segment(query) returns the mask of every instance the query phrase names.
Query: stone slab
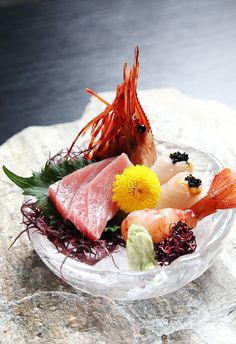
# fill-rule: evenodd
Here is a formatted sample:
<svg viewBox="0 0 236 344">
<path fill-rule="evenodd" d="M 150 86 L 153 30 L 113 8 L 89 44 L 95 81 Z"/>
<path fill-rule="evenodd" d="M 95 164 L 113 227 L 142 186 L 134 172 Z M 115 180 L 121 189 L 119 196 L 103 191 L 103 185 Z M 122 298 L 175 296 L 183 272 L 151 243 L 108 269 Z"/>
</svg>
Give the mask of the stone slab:
<svg viewBox="0 0 236 344">
<path fill-rule="evenodd" d="M 126 303 L 98 298 L 82 293 L 78 294 L 49 271 L 34 252 L 26 235 L 21 237 L 10 251 L 6 250 L 21 229 L 21 218 L 19 208 L 23 198 L 18 189 L 0 171 L 0 269 L 0 343 L 34 344 L 39 343 L 76 343 L 91 344 L 96 343 L 167 344 L 236 344 L 236 225 L 227 239 L 224 250 L 210 269 L 199 278 L 178 291 L 160 298 Z M 173 89 L 139 91 L 141 103 L 150 120 L 155 137 L 192 146 L 215 155 L 224 165 L 236 169 L 236 136 L 234 132 L 236 127 L 236 112 L 225 106 L 215 102 L 195 100 Z M 19 174 L 26 176 L 43 165 L 49 153 L 54 154 L 62 148 L 68 146 L 80 128 L 103 108 L 96 99 L 91 99 L 81 119 L 75 122 L 45 127 L 33 127 L 27 128 L 11 138 L 0 147 L 0 163 Z M 108 100 L 113 99 L 113 92 L 101 94 Z"/>
</svg>

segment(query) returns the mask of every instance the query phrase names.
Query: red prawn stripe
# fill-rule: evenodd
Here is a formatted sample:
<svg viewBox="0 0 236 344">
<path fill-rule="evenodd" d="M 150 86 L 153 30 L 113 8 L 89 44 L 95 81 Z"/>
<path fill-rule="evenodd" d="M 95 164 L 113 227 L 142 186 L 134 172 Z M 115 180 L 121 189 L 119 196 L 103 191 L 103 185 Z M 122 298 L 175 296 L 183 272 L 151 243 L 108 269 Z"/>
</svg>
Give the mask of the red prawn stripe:
<svg viewBox="0 0 236 344">
<path fill-rule="evenodd" d="M 133 96 L 133 80 L 132 75 L 133 75 L 132 71 L 131 71 L 127 89 L 128 95 L 129 110 L 128 114 L 129 116 L 134 114 L 135 108 Z"/>
<path fill-rule="evenodd" d="M 135 91 L 137 87 L 138 74 L 139 64 L 139 53 L 138 46 L 135 50 L 135 61 L 133 66 L 131 70 L 131 75 L 130 79 L 131 85 L 131 94 L 130 99 L 131 97 L 132 111 L 131 109 L 132 115 L 135 111 Z"/>
<path fill-rule="evenodd" d="M 151 129 L 150 126 L 149 122 L 140 104 L 137 96 L 137 92 L 135 92 L 136 99 L 134 100 L 137 102 L 135 102 L 138 113 L 138 114 L 140 117 L 143 123 L 149 131 Z"/>
<path fill-rule="evenodd" d="M 110 116 L 109 115 L 109 121 L 108 125 L 104 125 L 104 127 L 100 129 L 102 130 L 100 139 L 98 139 L 95 143 L 95 136 L 93 139 L 92 144 L 95 144 L 95 148 L 94 146 L 95 149 L 97 145 L 99 145 L 99 149 L 96 151 L 99 151 L 106 143 L 109 139 L 111 137 L 107 137 L 108 135 L 109 130 L 113 123 L 112 122 L 113 119 L 115 114 L 113 111 Z M 111 116 L 112 115 L 113 118 L 110 118 Z M 115 130 L 117 130 L 116 127 Z M 107 119 L 108 121 L 108 118 Z M 91 146 L 92 148 L 92 145 Z"/>
<path fill-rule="evenodd" d="M 236 191 L 236 173 L 232 173 L 232 174 L 228 176 L 224 179 L 221 179 L 221 182 L 221 183 L 216 183 L 219 184 L 217 185 L 215 185 L 208 191 L 208 195 L 212 195 L 210 194 L 216 195 L 224 193 L 224 195 L 232 193 L 232 188 L 234 187 Z M 224 184 L 222 185 L 219 185 L 223 182 L 222 181 L 224 181 Z"/>
<path fill-rule="evenodd" d="M 127 91 L 128 95 L 127 94 L 127 99 L 129 102 L 129 107 L 128 112 L 127 112 L 129 116 L 134 114 L 135 112 L 135 90 L 137 86 L 137 82 L 138 76 L 137 71 L 138 73 L 138 51 L 139 50 L 135 49 L 135 56 L 134 63 L 131 69 L 129 74 L 129 78 L 127 87 Z"/>
<path fill-rule="evenodd" d="M 69 158 L 71 151 L 76 142 L 81 135 L 84 136 L 85 134 L 91 126 L 92 125 L 96 122 L 98 121 L 105 116 L 108 111 L 111 111 L 112 107 L 112 105 L 108 107 L 105 110 L 97 116 L 95 118 L 88 122 L 86 126 L 80 130 L 76 137 L 72 143 L 69 149 L 67 154 L 67 158 Z"/>
<path fill-rule="evenodd" d="M 226 180 L 228 179 L 230 180 L 232 175 L 232 171 L 228 168 L 225 168 L 224 170 L 215 175 L 212 182 L 209 190 L 208 193 L 214 192 L 215 190 L 219 190 L 220 188 L 224 188 L 226 184 Z M 223 185 L 222 182 L 222 181 L 224 181 Z"/>
<path fill-rule="evenodd" d="M 108 138 L 104 140 L 103 141 L 99 146 L 99 149 L 96 151 L 98 152 L 102 149 L 110 138 L 117 132 L 117 128 L 112 128 L 112 126 L 110 126 L 110 132 L 107 133 L 107 136 L 109 133 L 109 138 Z"/>
<path fill-rule="evenodd" d="M 85 91 L 90 94 L 92 95 L 102 102 L 107 106 L 110 106 L 110 104 L 100 96 L 99 95 L 88 88 L 85 88 Z"/>
<path fill-rule="evenodd" d="M 128 89 L 128 85 L 130 76 L 130 72 L 128 68 L 127 63 L 125 63 L 124 66 L 124 82 L 122 86 L 123 86 L 124 96 L 124 103 L 125 111 L 129 116 L 129 104 Z"/>
<path fill-rule="evenodd" d="M 107 116 L 101 119 L 100 122 L 99 122 L 93 127 L 91 132 L 92 136 L 96 137 L 101 129 L 105 124 L 107 120 L 108 114 Z"/>
</svg>

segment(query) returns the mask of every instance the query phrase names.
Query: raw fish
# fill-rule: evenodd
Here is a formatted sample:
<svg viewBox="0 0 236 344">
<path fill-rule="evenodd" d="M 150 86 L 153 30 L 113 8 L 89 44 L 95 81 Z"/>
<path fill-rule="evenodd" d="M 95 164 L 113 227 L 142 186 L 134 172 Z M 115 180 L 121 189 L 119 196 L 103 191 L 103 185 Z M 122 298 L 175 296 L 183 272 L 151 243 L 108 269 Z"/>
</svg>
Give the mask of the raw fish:
<svg viewBox="0 0 236 344">
<path fill-rule="evenodd" d="M 187 172 L 179 172 L 167 181 L 166 183 L 162 184 L 161 189 L 160 201 L 157 204 L 155 208 L 157 209 L 170 208 L 185 209 L 189 208 L 198 201 L 202 197 L 202 193 L 203 189 L 201 180 L 194 177 Z M 188 182 L 188 177 L 192 182 L 192 184 Z"/>
<path fill-rule="evenodd" d="M 61 216 L 65 219 L 67 218 L 67 215 L 74 196 L 79 189 L 83 187 L 94 179 L 97 174 L 111 162 L 114 158 L 109 158 L 99 162 L 89 165 L 70 174 L 65 177 L 61 180 L 53 184 L 49 188 L 49 196 L 52 201 L 56 207 Z"/>
<path fill-rule="evenodd" d="M 170 156 L 172 152 L 167 153 L 159 156 L 155 163 L 154 164 L 151 168 L 157 175 L 159 179 L 161 184 L 167 183 L 169 179 L 175 175 L 180 172 L 187 172 L 192 173 L 193 171 L 193 163 L 188 159 L 189 160 L 178 161 L 173 163 L 173 161 Z M 181 156 L 181 152 L 174 152 L 173 155 L 179 153 Z M 184 156 L 184 154 L 188 157 L 187 153 L 183 153 Z"/>
<path fill-rule="evenodd" d="M 126 154 L 123 153 L 109 164 L 88 184 L 77 192 L 71 204 L 69 214 L 68 212 L 67 218 L 88 238 L 92 240 L 99 240 L 108 220 L 110 220 L 117 212 L 119 208 L 116 203 L 112 201 L 112 193 L 113 183 L 117 174 L 121 174 L 125 168 L 131 165 L 131 163 Z"/>
<path fill-rule="evenodd" d="M 117 204 L 112 201 L 112 193 L 113 183 L 117 174 L 121 174 L 125 168 L 126 168 L 132 164 L 125 153 L 115 158 L 105 159 L 100 162 L 89 165 L 65 177 L 60 181 L 50 186 L 49 191 L 49 197 L 55 205 L 62 218 L 70 220 L 87 238 L 94 240 L 99 239 L 108 221 L 115 215 L 118 210 Z"/>
</svg>

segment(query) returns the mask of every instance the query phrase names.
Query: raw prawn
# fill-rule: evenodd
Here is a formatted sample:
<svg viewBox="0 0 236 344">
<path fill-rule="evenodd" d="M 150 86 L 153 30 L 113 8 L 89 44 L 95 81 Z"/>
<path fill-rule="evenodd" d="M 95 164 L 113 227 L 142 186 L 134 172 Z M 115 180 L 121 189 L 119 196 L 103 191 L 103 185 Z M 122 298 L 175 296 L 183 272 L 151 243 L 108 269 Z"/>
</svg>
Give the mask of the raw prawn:
<svg viewBox="0 0 236 344">
<path fill-rule="evenodd" d="M 152 237 L 154 243 L 157 243 L 169 236 L 172 225 L 176 224 L 179 221 L 185 223 L 188 227 L 195 228 L 200 220 L 209 215 L 214 213 L 218 210 L 223 209 L 236 208 L 236 173 L 227 168 L 215 175 L 207 195 L 194 204 L 190 209 L 183 210 L 179 209 L 167 208 L 159 210 L 153 209 L 146 209 L 138 211 L 135 211 L 129 214 L 122 223 L 121 230 L 123 239 L 126 240 L 129 227 L 133 224 L 144 226 L 149 232 Z"/>
<path fill-rule="evenodd" d="M 106 105 L 105 110 L 93 119 L 83 128 L 79 132 L 69 149 L 67 156 L 69 158 L 71 152 L 78 138 L 84 135 L 91 128 L 91 138 L 88 147 L 86 158 L 91 159 L 100 160 L 119 155 L 124 152 L 134 164 L 143 164 L 151 167 L 156 160 L 156 149 L 149 122 L 139 102 L 137 94 L 137 86 L 139 63 L 139 53 L 138 46 L 135 50 L 135 57 L 133 66 L 130 70 L 125 62 L 124 67 L 123 83 L 117 86 L 116 95 L 114 101 L 110 104 L 92 91 L 86 88 L 86 91 L 96 97 Z"/>
<path fill-rule="evenodd" d="M 167 181 L 166 183 L 162 184 L 161 189 L 160 201 L 157 204 L 155 208 L 157 209 L 170 208 L 174 208 L 185 209 L 191 207 L 195 203 L 201 198 L 202 189 L 202 182 L 201 180 L 186 172 L 179 172 Z"/>
</svg>

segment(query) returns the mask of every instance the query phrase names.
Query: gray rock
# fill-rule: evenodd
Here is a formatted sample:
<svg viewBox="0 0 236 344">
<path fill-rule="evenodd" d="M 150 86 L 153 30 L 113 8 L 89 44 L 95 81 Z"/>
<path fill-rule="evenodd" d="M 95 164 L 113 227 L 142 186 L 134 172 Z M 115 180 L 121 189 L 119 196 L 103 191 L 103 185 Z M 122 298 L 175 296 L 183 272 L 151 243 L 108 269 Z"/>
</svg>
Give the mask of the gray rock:
<svg viewBox="0 0 236 344">
<path fill-rule="evenodd" d="M 236 343 L 236 231 L 232 231 L 226 242 L 224 250 L 209 270 L 199 278 L 176 292 L 159 298 L 133 302 L 121 302 L 98 298 L 82 293 L 76 294 L 74 290 L 49 271 L 34 252 L 25 234 L 20 237 L 10 251 L 6 250 L 22 229 L 19 209 L 23 199 L 19 190 L 0 171 L 0 212 L 1 216 L 0 229 L 0 343 L 83 343 L 91 343 L 170 344 L 206 344 Z M 236 137 L 231 134 L 231 128 L 236 126 L 236 112 L 218 103 L 193 100 L 174 90 L 152 90 L 140 92 L 140 99 L 150 119 L 154 134 L 160 138 L 194 146 L 217 156 L 225 165 L 236 168 L 235 155 Z M 24 130 L 13 137 L 0 147 L 0 161 L 12 170 L 21 175 L 29 175 L 32 169 L 37 170 L 43 165 L 50 151 L 52 155 L 62 148 L 68 146 L 80 128 L 101 109 L 96 100 L 91 100 L 81 121 L 48 127 L 32 127 Z M 113 94 L 107 93 L 102 95 L 109 100 Z"/>
</svg>

